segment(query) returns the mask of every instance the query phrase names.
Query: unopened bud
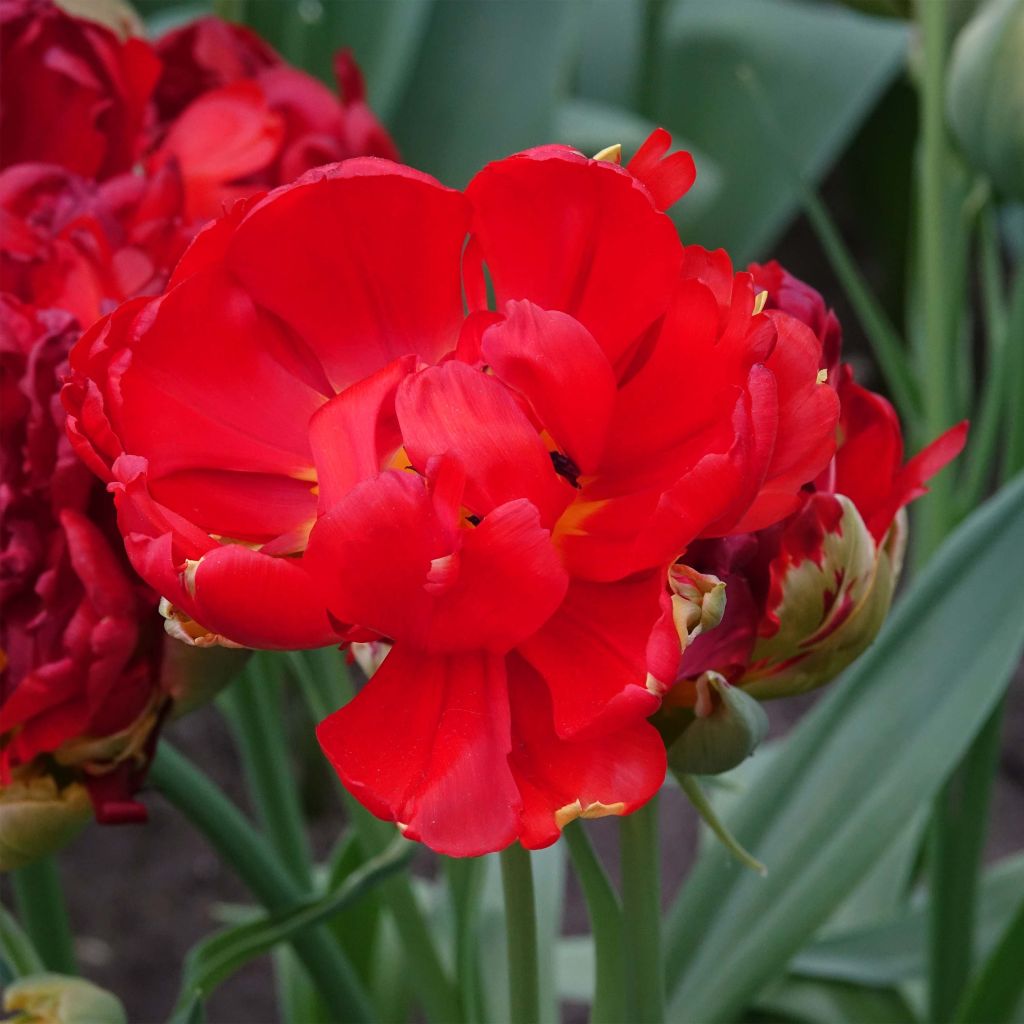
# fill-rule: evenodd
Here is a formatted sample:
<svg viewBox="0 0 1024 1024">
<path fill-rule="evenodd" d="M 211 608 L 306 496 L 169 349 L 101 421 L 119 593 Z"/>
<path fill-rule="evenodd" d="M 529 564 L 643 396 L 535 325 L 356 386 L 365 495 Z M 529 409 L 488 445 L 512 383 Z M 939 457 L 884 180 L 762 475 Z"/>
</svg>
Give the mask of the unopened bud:
<svg viewBox="0 0 1024 1024">
<path fill-rule="evenodd" d="M 121 1002 L 111 993 L 82 978 L 48 973 L 25 976 L 7 986 L 4 993 L 4 1011 L 15 1014 L 11 1024 L 127 1024 L 127 1017 Z"/>
</svg>

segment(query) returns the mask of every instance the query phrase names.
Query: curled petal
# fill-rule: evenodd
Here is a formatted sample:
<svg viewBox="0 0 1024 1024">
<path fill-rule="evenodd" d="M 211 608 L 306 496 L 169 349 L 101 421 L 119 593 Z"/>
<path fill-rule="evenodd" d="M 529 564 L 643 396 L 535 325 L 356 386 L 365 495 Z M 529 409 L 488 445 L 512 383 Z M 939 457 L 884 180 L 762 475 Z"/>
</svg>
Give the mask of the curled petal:
<svg viewBox="0 0 1024 1024">
<path fill-rule="evenodd" d="M 673 223 L 655 208 L 645 188 L 623 169 L 606 162 L 589 160 L 561 147 L 545 147 L 490 164 L 473 179 L 466 191 L 474 210 L 472 232 L 490 272 L 500 309 L 506 301 L 526 298 L 543 308 L 571 314 L 590 331 L 614 366 L 626 361 L 644 332 L 667 306 L 681 261 L 682 251 Z"/>
<path fill-rule="evenodd" d="M 529 849 L 546 847 L 558 839 L 564 826 L 576 819 L 633 813 L 657 792 L 665 778 L 666 760 L 664 744 L 656 729 L 640 717 L 596 738 L 562 739 L 553 728 L 550 697 L 542 679 L 526 662 L 514 656 L 509 661 L 509 687 L 512 706 L 512 752 L 510 763 L 523 802 L 520 842 Z"/>
<path fill-rule="evenodd" d="M 539 421 L 585 474 L 596 470 L 603 452 L 616 393 L 616 380 L 611 364 L 590 333 L 568 314 L 546 311 L 525 300 L 506 304 L 506 319 L 485 329 L 481 342 L 481 357 L 503 381 L 526 396 L 530 401 Z"/>
<path fill-rule="evenodd" d="M 316 732 L 322 748 L 347 788 L 376 816 L 396 822 L 409 838 L 420 840 L 436 851 L 453 856 L 475 856 L 502 849 L 515 839 L 520 828 L 521 800 L 507 761 L 511 746 L 509 708 L 504 658 L 483 652 L 431 657 L 396 644 L 368 684 L 352 702 L 323 721 Z"/>
</svg>

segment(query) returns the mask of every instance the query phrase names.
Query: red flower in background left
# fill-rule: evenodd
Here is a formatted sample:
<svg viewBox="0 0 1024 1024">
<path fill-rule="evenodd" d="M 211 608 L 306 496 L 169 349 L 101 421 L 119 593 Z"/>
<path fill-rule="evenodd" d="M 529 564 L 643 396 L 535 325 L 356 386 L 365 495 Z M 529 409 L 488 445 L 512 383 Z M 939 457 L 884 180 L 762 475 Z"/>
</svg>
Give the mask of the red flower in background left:
<svg viewBox="0 0 1024 1024">
<path fill-rule="evenodd" d="M 132 799 L 148 764 L 160 720 L 184 693 L 181 663 L 190 653 L 178 644 L 165 655 L 156 595 L 138 579 L 125 558 L 104 488 L 75 457 L 65 437 L 57 395 L 63 381 L 68 350 L 84 328 L 128 298 L 159 294 L 190 239 L 224 201 L 277 184 L 313 163 L 361 151 L 393 153 L 390 141 L 366 106 L 358 69 L 344 57 L 345 102 L 305 74 L 289 67 L 254 35 L 209 18 L 153 44 L 65 12 L 49 0 L 0 0 L 3 108 L 0 117 L 0 366 L 3 399 L 0 500 L 0 868 L 12 867 L 58 844 L 87 817 L 90 800 L 101 821 L 138 820 L 146 812 Z M 233 107 L 222 102 L 224 91 L 251 99 Z M 242 110 L 242 135 L 230 117 Z"/>
<path fill-rule="evenodd" d="M 151 93 L 160 73 L 160 62 L 148 44 L 134 37 L 123 41 L 105 26 L 66 14 L 49 0 L 5 0 L 0 7 L 0 86 L 4 101 L 0 118 L 0 167 L 31 161 L 56 164 L 84 177 L 100 180 L 130 170 L 144 143 L 142 131 Z"/>
</svg>

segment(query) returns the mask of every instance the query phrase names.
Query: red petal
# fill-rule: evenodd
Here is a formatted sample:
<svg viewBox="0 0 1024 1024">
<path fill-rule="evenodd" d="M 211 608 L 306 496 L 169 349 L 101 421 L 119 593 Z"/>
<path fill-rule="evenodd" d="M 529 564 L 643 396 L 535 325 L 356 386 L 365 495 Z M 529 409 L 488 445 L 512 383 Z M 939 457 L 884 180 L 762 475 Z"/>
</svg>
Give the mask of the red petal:
<svg viewBox="0 0 1024 1024">
<path fill-rule="evenodd" d="M 667 305 L 680 266 L 682 251 L 673 223 L 655 209 L 645 188 L 624 170 L 606 162 L 593 162 L 560 147 L 547 147 L 490 164 L 473 179 L 466 192 L 474 207 L 473 231 L 489 270 L 500 309 L 508 300 L 527 299 L 544 309 L 561 311 L 576 317 L 593 335 L 616 367 Z"/>
<path fill-rule="evenodd" d="M 455 346 L 463 312 L 459 265 L 469 216 L 464 197 L 418 172 L 373 158 L 357 158 L 308 173 L 293 184 L 274 191 L 252 210 L 236 232 L 229 253 L 229 265 L 258 303 L 277 314 L 310 345 L 322 362 L 333 387 L 338 391 L 410 353 L 432 363 Z"/>
<path fill-rule="evenodd" d="M 432 650 L 457 650 L 472 646 L 504 652 L 541 627 L 561 605 L 569 580 L 550 541 L 549 532 L 541 527 L 537 510 L 522 498 L 493 510 L 477 528 L 463 531 L 462 547 L 453 555 L 455 577 L 437 597 L 426 631 L 426 642 Z"/>
<path fill-rule="evenodd" d="M 317 499 L 313 491 L 314 482 L 277 475 L 235 472 L 224 470 L 183 470 L 150 482 L 150 491 L 158 502 L 179 512 L 205 532 L 252 543 L 262 544 L 311 524 L 316 514 Z"/>
<path fill-rule="evenodd" d="M 309 439 L 316 467 L 321 510 L 330 509 L 356 484 L 377 475 L 387 460 L 401 445 L 401 437 L 394 407 L 395 396 L 399 383 L 415 369 L 415 357 L 409 356 L 394 361 L 371 376 L 347 388 L 315 412 L 309 424 Z"/>
<path fill-rule="evenodd" d="M 231 184 L 266 168 L 274 160 L 284 139 L 285 125 L 281 115 L 271 110 L 263 90 L 255 81 L 239 81 L 203 94 L 175 119 L 155 159 L 158 164 L 172 158 L 180 165 L 185 186 L 187 214 L 191 220 L 215 217 L 221 212 L 224 202 L 243 194 L 243 190 Z"/>
<path fill-rule="evenodd" d="M 777 521 L 796 507 L 802 486 L 811 481 L 828 465 L 835 451 L 835 438 L 840 409 L 836 391 L 817 377 L 823 358 L 821 342 L 806 325 L 786 314 L 772 311 L 768 315 L 778 331 L 778 341 L 766 365 L 772 372 L 778 385 L 778 427 L 765 481 L 755 502 L 735 529 L 739 532 L 753 532 Z"/>
<path fill-rule="evenodd" d="M 326 719 L 318 728 L 319 742 L 347 788 L 378 817 L 399 822 L 408 838 L 419 839 L 435 851 L 453 856 L 475 856 L 500 850 L 513 841 L 518 833 L 521 803 L 507 760 L 511 745 L 504 658 L 479 652 L 433 658 L 397 645 L 368 684 L 352 702 Z"/>
<path fill-rule="evenodd" d="M 338 635 L 329 622 L 324 602 L 314 581 L 298 560 L 265 555 L 240 545 L 219 546 L 200 559 L 194 573 L 194 618 L 208 629 L 245 646 L 272 649 L 298 649 L 319 647 L 338 642 Z"/>
<path fill-rule="evenodd" d="M 540 421 L 584 473 L 594 472 L 603 451 L 616 393 L 616 379 L 610 363 L 590 333 L 568 314 L 546 311 L 525 300 L 506 304 L 506 320 L 488 328 L 483 334 L 481 352 L 483 361 L 491 366 L 497 376 L 529 399 Z"/>
<path fill-rule="evenodd" d="M 525 497 L 539 509 L 543 525 L 551 524 L 572 497 L 572 488 L 555 474 L 548 451 L 510 391 L 496 380 L 457 361 L 427 369 L 404 380 L 397 391 L 396 407 L 406 448 L 415 466 L 422 472 L 432 457 L 450 453 L 459 459 L 467 474 L 465 504 L 481 517 L 502 503 Z"/>
<path fill-rule="evenodd" d="M 522 660 L 514 656 L 509 659 L 509 686 L 512 709 L 513 749 L 510 764 L 523 801 L 520 841 L 528 848 L 535 849 L 549 845 L 559 839 L 561 828 L 575 817 L 631 813 L 652 797 L 659 789 L 665 777 L 666 759 L 664 744 L 656 729 L 641 718 L 594 739 L 565 740 L 558 737 L 552 725 L 550 698 L 540 677 Z"/>
<path fill-rule="evenodd" d="M 415 474 L 393 470 L 356 486 L 328 512 L 320 516 L 312 532 L 304 561 L 318 580 L 333 615 L 343 622 L 361 625 L 388 637 L 411 639 L 421 636 L 431 600 L 424 588 L 432 560 L 450 553 L 445 531 L 435 515 L 424 480 Z"/>
<path fill-rule="evenodd" d="M 391 471 L 359 486 L 318 521 L 311 537 L 305 560 L 322 584 L 335 617 L 432 651 L 483 649 L 505 651 L 541 626 L 562 601 L 567 578 L 534 507 L 522 498 L 493 510 L 476 529 L 454 529 L 448 517 L 454 509 L 442 475 L 433 493 L 413 474 Z"/>
<path fill-rule="evenodd" d="M 692 186 L 696 178 L 696 170 L 692 156 L 688 152 L 681 151 L 665 156 L 672 142 L 670 133 L 659 127 L 654 130 L 627 164 L 627 170 L 644 183 L 658 209 L 666 210 L 682 197 Z"/>
<path fill-rule="evenodd" d="M 122 349 L 130 349 L 130 362 L 123 351 L 104 381 L 112 418 L 125 450 L 147 457 L 153 478 L 181 470 L 216 468 L 234 471 L 311 476 L 312 463 L 307 434 L 308 419 L 324 400 L 311 371 L 288 337 L 223 272 L 212 270 L 194 275 L 148 308 L 115 340 Z"/>
<path fill-rule="evenodd" d="M 900 508 L 926 492 L 925 482 L 937 473 L 963 449 L 967 434 L 967 423 L 963 422 L 951 428 L 904 465 L 902 461 L 904 447 L 899 421 L 894 409 L 886 399 L 856 384 L 848 365 L 840 368 L 839 397 L 842 405 L 840 446 L 836 456 L 835 492 L 846 495 L 853 501 L 876 541 L 881 541 Z"/>
<path fill-rule="evenodd" d="M 660 596 L 666 584 L 664 570 L 656 570 L 611 585 L 573 581 L 561 608 L 540 631 L 520 644 L 517 650 L 543 677 L 551 694 L 556 732 L 563 737 L 602 733 L 655 712 L 660 699 L 646 688 L 648 643 L 661 614 Z"/>
</svg>

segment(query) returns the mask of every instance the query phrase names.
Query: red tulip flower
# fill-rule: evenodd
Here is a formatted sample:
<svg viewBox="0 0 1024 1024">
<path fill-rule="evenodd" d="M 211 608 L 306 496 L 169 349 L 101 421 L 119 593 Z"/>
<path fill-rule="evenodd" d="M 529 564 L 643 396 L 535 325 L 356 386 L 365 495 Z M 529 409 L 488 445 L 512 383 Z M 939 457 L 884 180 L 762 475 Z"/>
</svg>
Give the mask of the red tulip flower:
<svg viewBox="0 0 1024 1024">
<path fill-rule="evenodd" d="M 0 118 L 0 168 L 23 162 L 53 163 L 83 177 L 101 180 L 129 170 L 142 150 L 144 121 L 150 97 L 160 71 L 160 63 L 148 43 L 135 37 L 124 41 L 103 25 L 67 14 L 49 0 L 2 0 L 0 7 L 0 92 L 4 98 Z"/>
<path fill-rule="evenodd" d="M 72 355 L 73 377 L 65 392 L 71 436 L 86 461 L 110 483 L 131 562 L 195 636 L 275 649 L 386 639 L 394 648 L 357 698 L 320 725 L 320 742 L 345 784 L 371 810 L 441 852 L 469 856 L 499 849 L 517 839 L 530 848 L 550 844 L 574 817 L 630 813 L 657 791 L 665 771 L 664 745 L 647 719 L 676 674 L 680 646 L 668 611 L 667 569 L 694 540 L 763 527 L 800 507 L 802 488 L 830 464 L 838 412 L 836 392 L 818 380 L 822 344 L 808 327 L 781 312 L 760 313 L 750 274 L 734 274 L 725 255 L 682 246 L 663 208 L 690 187 L 694 165 L 684 153 L 666 157 L 668 135 L 659 131 L 626 168 L 550 145 L 486 166 L 461 194 L 410 168 L 362 158 L 316 171 L 259 199 L 242 202 L 198 236 L 161 299 L 128 303 L 87 333 Z"/>
<path fill-rule="evenodd" d="M 823 370 L 840 399 L 839 446 L 829 467 L 801 494 L 799 506 L 789 517 L 765 529 L 699 543 L 686 552 L 685 561 L 691 569 L 720 578 L 725 583 L 726 603 L 721 624 L 693 640 L 682 657 L 678 684 L 668 702 L 692 707 L 699 699 L 696 683 L 705 671 L 714 671 L 758 698 L 789 695 L 823 685 L 853 661 L 874 639 L 888 612 L 902 564 L 906 541 L 905 505 L 927 492 L 926 483 L 959 453 L 966 441 L 967 423 L 954 426 L 906 463 L 899 419 L 888 401 L 855 383 L 850 366 L 839 364 L 841 337 L 839 323 L 820 295 L 775 263 L 750 267 L 758 288 L 764 289 L 767 309 L 779 308 L 807 323 L 822 343 Z"/>
<path fill-rule="evenodd" d="M 160 681 L 162 638 L 154 595 L 131 573 L 119 544 L 111 544 L 113 523 L 92 476 L 75 456 L 66 437 L 57 394 L 66 368 L 67 349 L 79 333 L 68 313 L 36 309 L 0 296 L 0 375 L 3 403 L 3 442 L 0 448 L 0 647 L 4 662 L 0 679 L 0 816 L 8 833 L 0 847 L 0 864 L 8 864 L 13 843 L 25 856 L 41 838 L 27 824 L 20 830 L 2 813 L 25 787 L 37 794 L 36 780 L 63 777 L 57 786 L 87 787 L 100 821 L 140 820 L 146 811 L 131 798 L 142 779 L 155 726 L 168 701 Z M 43 839 L 52 827 L 55 806 L 77 816 L 78 802 L 60 797 L 50 781 Z"/>
</svg>

